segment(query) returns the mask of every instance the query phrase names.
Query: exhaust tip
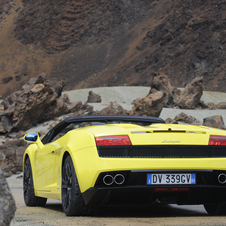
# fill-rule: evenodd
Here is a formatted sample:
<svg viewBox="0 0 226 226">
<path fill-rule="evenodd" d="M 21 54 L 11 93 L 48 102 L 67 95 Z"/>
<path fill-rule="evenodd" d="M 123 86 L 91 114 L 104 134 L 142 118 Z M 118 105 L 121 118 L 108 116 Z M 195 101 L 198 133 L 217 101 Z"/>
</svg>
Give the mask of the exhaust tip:
<svg viewBox="0 0 226 226">
<path fill-rule="evenodd" d="M 120 185 L 124 183 L 125 181 L 125 177 L 121 174 L 117 174 L 116 176 L 115 174 L 114 180 L 117 185 Z"/>
<path fill-rule="evenodd" d="M 103 178 L 103 182 L 104 184 L 109 186 L 113 184 L 114 180 L 114 178 L 110 175 L 105 175 Z"/>
<path fill-rule="evenodd" d="M 226 183 L 226 174 L 222 173 L 218 175 L 218 179 L 219 183 L 224 184 Z"/>
</svg>

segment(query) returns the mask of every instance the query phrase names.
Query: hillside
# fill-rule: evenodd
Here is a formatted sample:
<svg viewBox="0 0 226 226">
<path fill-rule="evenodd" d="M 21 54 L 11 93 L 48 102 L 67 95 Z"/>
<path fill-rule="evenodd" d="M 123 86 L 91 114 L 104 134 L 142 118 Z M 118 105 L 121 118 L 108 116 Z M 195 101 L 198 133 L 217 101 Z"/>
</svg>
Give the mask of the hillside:
<svg viewBox="0 0 226 226">
<path fill-rule="evenodd" d="M 139 85 L 150 86 L 152 79 L 161 67 L 169 77 L 175 86 L 182 87 L 195 77 L 200 75 L 204 77 L 204 89 L 209 90 L 226 92 L 226 76 L 225 72 L 226 62 L 226 1 L 212 0 L 202 0 L 198 1 L 192 0 L 114 0 L 110 1 L 102 0 L 47 0 L 1 0 L 0 5 L 0 82 L 0 95 L 5 96 L 20 88 L 32 77 L 38 77 L 43 71 L 51 78 L 65 80 L 65 90 L 103 86 Z"/>
</svg>

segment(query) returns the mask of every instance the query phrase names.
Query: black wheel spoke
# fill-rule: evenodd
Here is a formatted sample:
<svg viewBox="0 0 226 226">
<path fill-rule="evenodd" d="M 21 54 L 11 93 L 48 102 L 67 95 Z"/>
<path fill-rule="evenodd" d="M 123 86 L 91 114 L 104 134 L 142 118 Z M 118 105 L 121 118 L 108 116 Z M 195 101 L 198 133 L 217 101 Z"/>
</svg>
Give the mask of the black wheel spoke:
<svg viewBox="0 0 226 226">
<path fill-rule="evenodd" d="M 66 175 L 68 182 L 68 184 L 71 184 L 72 182 L 72 172 L 71 167 L 69 163 L 67 163 L 66 166 Z"/>
<path fill-rule="evenodd" d="M 68 184 L 68 183 L 67 179 L 63 178 L 62 181 L 62 185 L 67 187 L 64 188 L 67 188 Z"/>
<path fill-rule="evenodd" d="M 23 186 L 24 194 L 27 194 L 28 188 L 28 186 L 26 185 Z"/>
<path fill-rule="evenodd" d="M 30 176 L 31 174 L 30 170 L 30 166 L 28 162 L 25 163 L 24 176 L 24 184 L 23 188 L 24 190 L 24 194 L 26 198 L 29 196 L 30 186 L 30 178 L 31 180 Z"/>
<path fill-rule="evenodd" d="M 67 185 L 66 184 L 62 184 L 62 189 L 67 189 Z"/>
<path fill-rule="evenodd" d="M 67 209 L 68 205 L 68 194 L 66 194 L 63 199 L 63 202 L 62 203 L 65 209 Z"/>
<path fill-rule="evenodd" d="M 70 205 L 71 201 L 71 197 L 72 197 L 71 193 L 71 189 L 69 187 L 68 192 L 68 205 Z"/>
</svg>

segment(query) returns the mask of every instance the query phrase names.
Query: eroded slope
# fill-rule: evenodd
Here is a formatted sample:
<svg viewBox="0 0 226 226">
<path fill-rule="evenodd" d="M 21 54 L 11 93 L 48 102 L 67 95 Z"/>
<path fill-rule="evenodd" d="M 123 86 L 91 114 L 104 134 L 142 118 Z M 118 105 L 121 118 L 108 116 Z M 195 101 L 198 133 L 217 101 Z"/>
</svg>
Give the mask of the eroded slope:
<svg viewBox="0 0 226 226">
<path fill-rule="evenodd" d="M 110 1 L 102 0 L 61 0 L 57 1 L 51 0 L 47 1 L 41 0 L 14 0 L 13 3 L 18 5 L 17 10 L 11 11 L 1 23 L 0 50 L 0 79 L 5 79 L 0 87 L 0 94 L 10 93 L 13 89 L 18 89 L 31 77 L 37 77 L 40 73 L 44 72 L 50 77 L 57 79 L 65 79 L 66 89 L 83 88 L 101 86 L 134 85 L 150 85 L 153 78 L 160 68 L 169 76 L 175 86 L 183 86 L 197 76 L 204 76 L 204 89 L 211 90 L 226 91 L 226 77 L 225 73 L 226 57 L 225 51 L 226 45 L 226 2 L 215 0 L 188 0 L 182 1 L 174 0 L 114 0 Z M 6 9 L 9 2 L 4 0 L 0 8 Z"/>
</svg>

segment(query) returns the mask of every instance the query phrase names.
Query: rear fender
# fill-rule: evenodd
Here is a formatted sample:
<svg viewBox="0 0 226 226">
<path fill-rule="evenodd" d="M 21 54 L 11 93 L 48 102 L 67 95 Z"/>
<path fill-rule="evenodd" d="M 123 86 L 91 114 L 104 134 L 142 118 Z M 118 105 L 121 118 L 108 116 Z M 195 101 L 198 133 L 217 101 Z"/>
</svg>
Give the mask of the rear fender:
<svg viewBox="0 0 226 226">
<path fill-rule="evenodd" d="M 70 131 L 67 135 L 71 136 L 69 140 L 68 145 L 64 147 L 62 151 L 61 158 L 60 175 L 58 175 L 58 183 L 61 184 L 62 182 L 62 172 L 64 156 L 68 154 L 71 156 L 80 188 L 81 192 L 83 191 L 84 177 L 84 171 L 89 170 L 84 167 L 87 166 L 87 161 L 90 161 L 91 158 L 94 162 L 95 160 L 91 157 L 93 154 L 93 157 L 96 156 L 96 145 L 95 140 L 93 134 L 85 132 L 80 131 L 79 133 L 72 132 L 71 134 Z M 79 138 L 77 139 L 73 139 L 74 137 Z M 91 167 L 91 165 L 88 164 L 88 167 Z"/>
</svg>

